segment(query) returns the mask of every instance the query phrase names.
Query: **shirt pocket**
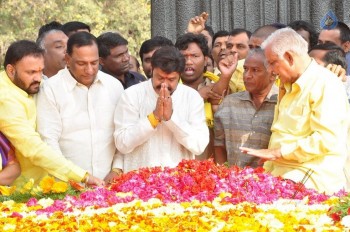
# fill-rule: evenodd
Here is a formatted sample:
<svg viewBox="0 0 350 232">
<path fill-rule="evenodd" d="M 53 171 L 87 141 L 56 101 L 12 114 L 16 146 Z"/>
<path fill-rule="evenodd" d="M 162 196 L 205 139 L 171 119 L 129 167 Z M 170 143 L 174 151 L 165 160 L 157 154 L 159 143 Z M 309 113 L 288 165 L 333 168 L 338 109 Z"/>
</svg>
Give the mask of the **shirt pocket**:
<svg viewBox="0 0 350 232">
<path fill-rule="evenodd" d="M 308 105 L 304 104 L 301 105 L 291 106 L 290 110 L 288 111 L 286 119 L 287 119 L 288 127 L 290 130 L 292 134 L 296 134 L 300 135 L 301 134 L 305 134 L 305 132 L 309 131 L 310 127 L 310 109 Z"/>
</svg>

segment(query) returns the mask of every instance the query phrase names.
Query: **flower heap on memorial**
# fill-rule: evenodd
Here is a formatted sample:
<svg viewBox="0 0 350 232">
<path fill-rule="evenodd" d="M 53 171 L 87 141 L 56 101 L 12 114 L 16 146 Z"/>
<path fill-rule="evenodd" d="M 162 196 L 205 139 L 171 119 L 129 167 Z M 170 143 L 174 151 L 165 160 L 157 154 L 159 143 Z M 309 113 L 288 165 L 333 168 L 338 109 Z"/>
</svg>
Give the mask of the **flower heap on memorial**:
<svg viewBox="0 0 350 232">
<path fill-rule="evenodd" d="M 145 168 L 122 175 L 106 188 L 84 189 L 76 183 L 67 184 L 62 182 L 56 182 L 52 177 L 45 177 L 37 187 L 33 187 L 33 182 L 29 181 L 26 185 L 12 193 L 2 187 L 1 191 L 10 196 L 2 196 L 0 224 L 0 231 L 36 231 L 43 230 L 52 231 L 56 230 L 79 231 L 243 231 L 342 231 L 348 227 L 347 220 L 348 210 L 344 210 L 345 202 L 350 202 L 345 192 L 340 192 L 333 196 L 328 196 L 306 188 L 301 184 L 279 178 L 263 173 L 263 169 L 228 167 L 221 165 L 216 165 L 211 161 L 184 160 L 175 168 Z M 31 197 L 27 199 L 22 196 Z"/>
</svg>

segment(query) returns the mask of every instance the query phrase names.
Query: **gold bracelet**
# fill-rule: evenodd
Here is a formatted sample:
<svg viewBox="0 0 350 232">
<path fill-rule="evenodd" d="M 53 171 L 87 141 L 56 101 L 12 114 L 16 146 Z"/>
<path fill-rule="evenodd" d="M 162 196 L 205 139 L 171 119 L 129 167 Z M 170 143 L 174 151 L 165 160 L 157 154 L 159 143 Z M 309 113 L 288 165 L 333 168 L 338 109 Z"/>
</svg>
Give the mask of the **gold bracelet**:
<svg viewBox="0 0 350 232">
<path fill-rule="evenodd" d="M 123 174 L 123 171 L 121 169 L 117 168 L 112 168 L 112 172 L 119 174 Z"/>
<path fill-rule="evenodd" d="M 89 174 L 90 173 L 86 172 L 82 180 L 81 181 L 81 182 L 86 184 L 88 182 L 89 178 Z"/>
<path fill-rule="evenodd" d="M 157 126 L 160 122 L 160 120 L 156 118 L 156 117 L 153 112 L 147 116 L 148 119 L 153 128 L 156 128 Z"/>
</svg>

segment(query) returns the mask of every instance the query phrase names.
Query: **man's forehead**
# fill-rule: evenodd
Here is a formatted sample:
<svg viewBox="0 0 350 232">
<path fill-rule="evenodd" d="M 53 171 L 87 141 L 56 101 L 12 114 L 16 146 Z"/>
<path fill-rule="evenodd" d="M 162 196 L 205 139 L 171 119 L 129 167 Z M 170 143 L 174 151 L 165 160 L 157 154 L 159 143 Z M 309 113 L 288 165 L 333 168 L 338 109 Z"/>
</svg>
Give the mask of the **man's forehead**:
<svg viewBox="0 0 350 232">
<path fill-rule="evenodd" d="M 340 38 L 340 30 L 338 29 L 333 29 L 329 30 L 326 29 L 322 30 L 321 31 L 319 37 L 323 37 L 324 39 L 338 37 L 336 38 Z"/>
<path fill-rule="evenodd" d="M 71 55 L 67 54 L 75 60 L 78 61 L 82 60 L 91 59 L 92 56 L 95 61 L 95 59 L 99 59 L 98 48 L 97 50 L 97 45 L 93 44 L 95 45 L 89 45 L 77 47 L 78 46 L 74 46 L 72 50 L 72 54 Z"/>
<path fill-rule="evenodd" d="M 242 32 L 234 35 L 230 35 L 228 38 L 229 40 L 240 39 L 244 38 L 245 39 L 249 39 L 248 35 L 246 34 L 248 33 Z"/>
<path fill-rule="evenodd" d="M 227 36 L 223 36 L 217 37 L 215 39 L 215 43 L 218 42 L 223 42 L 227 41 L 228 37 L 228 34 Z"/>
<path fill-rule="evenodd" d="M 124 53 L 128 51 L 128 46 L 126 45 L 118 45 L 110 49 L 110 53 L 116 55 Z"/>
<path fill-rule="evenodd" d="M 244 65 L 249 64 L 255 63 L 255 64 L 259 65 L 264 63 L 265 62 L 265 58 L 264 54 L 256 52 L 255 52 L 251 54 L 250 55 L 249 53 L 247 57 L 246 57 Z"/>
<path fill-rule="evenodd" d="M 11 64 L 14 66 L 18 66 L 22 68 L 24 67 L 27 69 L 33 70 L 37 70 L 39 71 L 43 69 L 44 63 L 44 58 L 42 54 L 38 53 L 39 54 L 30 54 L 25 56 L 21 59 L 16 62 L 17 63 Z M 35 67 L 32 65 L 35 64 Z"/>
<path fill-rule="evenodd" d="M 160 68 L 159 67 L 155 67 L 153 70 L 153 73 L 157 73 L 157 75 L 162 77 L 167 78 L 176 77 L 180 75 L 179 73 L 175 71 L 173 72 L 168 73 L 164 71 Z"/>
</svg>

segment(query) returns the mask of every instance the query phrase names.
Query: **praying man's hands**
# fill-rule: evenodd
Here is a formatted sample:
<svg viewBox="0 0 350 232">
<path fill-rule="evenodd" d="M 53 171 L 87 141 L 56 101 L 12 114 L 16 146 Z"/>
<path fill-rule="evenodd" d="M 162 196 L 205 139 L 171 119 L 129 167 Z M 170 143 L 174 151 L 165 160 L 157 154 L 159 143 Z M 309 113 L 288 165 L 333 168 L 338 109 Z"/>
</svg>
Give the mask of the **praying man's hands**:
<svg viewBox="0 0 350 232">
<path fill-rule="evenodd" d="M 166 83 L 162 83 L 161 87 L 157 101 L 156 108 L 153 113 L 158 120 L 161 121 L 167 121 L 171 118 L 173 110 L 172 107 L 172 100 L 170 94 L 170 92 Z"/>
<path fill-rule="evenodd" d="M 197 34 L 201 33 L 204 29 L 205 27 L 205 23 L 208 18 L 208 13 L 204 12 L 202 14 L 193 18 L 191 18 L 188 24 L 187 31 L 188 32 L 192 33 Z"/>
</svg>

